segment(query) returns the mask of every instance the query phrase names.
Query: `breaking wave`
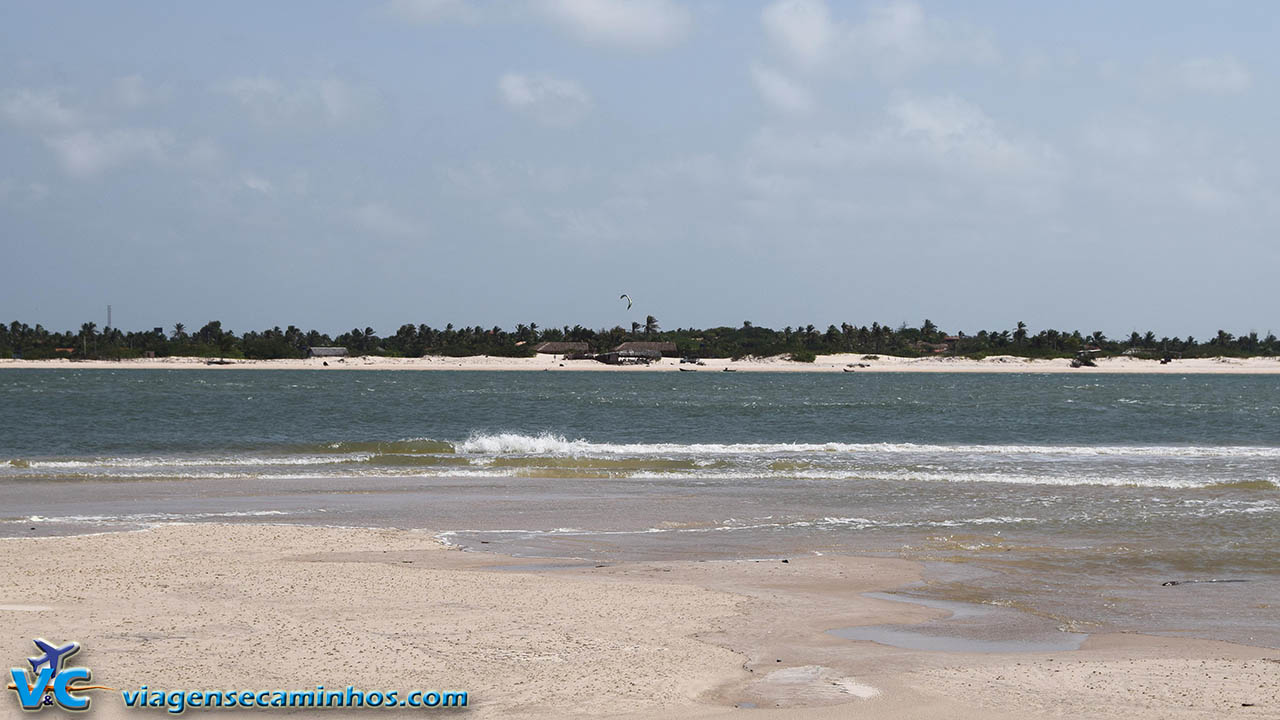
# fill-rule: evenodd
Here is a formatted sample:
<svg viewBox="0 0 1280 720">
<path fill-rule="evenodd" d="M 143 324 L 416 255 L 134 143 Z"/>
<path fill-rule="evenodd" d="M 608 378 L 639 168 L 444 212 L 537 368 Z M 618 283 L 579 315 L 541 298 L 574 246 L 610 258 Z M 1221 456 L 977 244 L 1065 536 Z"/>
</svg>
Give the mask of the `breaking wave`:
<svg viewBox="0 0 1280 720">
<path fill-rule="evenodd" d="M 1275 470 L 1280 448 L 1251 446 L 1108 446 L 803 442 L 783 443 L 633 443 L 599 442 L 555 434 L 474 433 L 460 442 L 418 437 L 386 441 L 343 441 L 269 446 L 237 452 L 117 457 L 14 458 L 0 461 L 0 478 L 50 481 L 242 478 L 268 480 L 337 477 L 505 477 L 719 482 L 739 480 L 821 482 L 917 482 L 994 483 L 1055 486 L 1091 486 L 1273 490 L 1280 486 Z"/>
<path fill-rule="evenodd" d="M 1029 445 L 938 445 L 907 443 L 716 443 L 599 443 L 548 433 L 534 435 L 501 433 L 497 434 L 476 434 L 453 447 L 455 452 L 482 454 L 578 455 L 587 454 L 652 455 L 658 454 L 705 455 L 796 455 L 820 453 L 876 453 L 994 455 L 1173 457 L 1187 458 L 1210 457 L 1237 457 L 1280 458 L 1280 447 L 1226 446 L 1079 446 Z"/>
</svg>

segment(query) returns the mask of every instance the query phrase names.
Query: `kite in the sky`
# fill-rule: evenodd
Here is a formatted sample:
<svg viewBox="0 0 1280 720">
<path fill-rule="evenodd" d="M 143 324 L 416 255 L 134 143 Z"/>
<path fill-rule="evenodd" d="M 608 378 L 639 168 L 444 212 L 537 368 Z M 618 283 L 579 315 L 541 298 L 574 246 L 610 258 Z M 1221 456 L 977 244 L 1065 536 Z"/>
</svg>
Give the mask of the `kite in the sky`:
<svg viewBox="0 0 1280 720">
<path fill-rule="evenodd" d="M 627 302 L 627 309 L 630 310 L 632 306 L 632 300 L 629 295 L 624 293 L 619 298 L 620 300 L 625 299 Z"/>
</svg>

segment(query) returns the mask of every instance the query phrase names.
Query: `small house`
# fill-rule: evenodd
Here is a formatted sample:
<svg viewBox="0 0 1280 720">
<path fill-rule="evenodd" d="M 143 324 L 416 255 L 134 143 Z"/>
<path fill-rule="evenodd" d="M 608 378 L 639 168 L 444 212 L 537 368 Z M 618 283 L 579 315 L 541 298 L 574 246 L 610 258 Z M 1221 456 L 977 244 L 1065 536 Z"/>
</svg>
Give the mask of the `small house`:
<svg viewBox="0 0 1280 720">
<path fill-rule="evenodd" d="M 584 354 L 589 352 L 589 346 L 587 342 L 544 342 L 535 347 L 535 352 L 539 354 L 567 355 L 574 354 Z"/>
<path fill-rule="evenodd" d="M 317 346 L 319 347 L 309 347 L 308 352 L 308 357 L 345 357 L 349 354 L 347 348 L 341 347 Z"/>
<path fill-rule="evenodd" d="M 635 352 L 656 353 L 658 357 L 673 357 L 678 354 L 677 345 L 673 342 L 658 342 L 633 341 L 622 343 L 615 348 L 613 352 L 622 353 Z"/>
<path fill-rule="evenodd" d="M 663 354 L 654 350 L 634 349 L 625 349 L 595 355 L 594 359 L 605 364 L 616 365 L 645 365 L 660 360 Z"/>
</svg>

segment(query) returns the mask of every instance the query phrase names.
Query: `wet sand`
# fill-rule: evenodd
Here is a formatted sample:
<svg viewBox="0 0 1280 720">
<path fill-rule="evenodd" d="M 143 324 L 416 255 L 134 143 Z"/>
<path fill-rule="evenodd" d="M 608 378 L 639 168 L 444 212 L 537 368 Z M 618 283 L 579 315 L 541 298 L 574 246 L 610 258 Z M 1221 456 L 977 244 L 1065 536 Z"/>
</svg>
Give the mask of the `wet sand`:
<svg viewBox="0 0 1280 720">
<path fill-rule="evenodd" d="M 597 564 L 528 560 L 448 549 L 426 532 L 252 525 L 165 525 L 148 531 L 0 541 L 12 560 L 0 583 L 0 642 L 14 667 L 33 650 L 32 636 L 85 645 L 75 661 L 94 670 L 94 682 L 121 688 L 207 689 L 344 687 L 467 690 L 474 717 L 1023 718 L 1027 717 L 1160 718 L 1280 717 L 1280 653 L 1219 642 L 1131 635 L 1091 635 L 1078 650 L 988 653 L 908 649 L 838 637 L 831 629 L 939 622 L 949 611 L 874 595 L 921 581 L 923 567 L 907 560 L 824 556 L 777 560 Z M 128 716 L 116 693 L 96 692 L 94 717 Z M 16 702 L 0 703 L 0 717 L 21 717 Z M 423 713 L 381 710 L 379 716 Z"/>
</svg>

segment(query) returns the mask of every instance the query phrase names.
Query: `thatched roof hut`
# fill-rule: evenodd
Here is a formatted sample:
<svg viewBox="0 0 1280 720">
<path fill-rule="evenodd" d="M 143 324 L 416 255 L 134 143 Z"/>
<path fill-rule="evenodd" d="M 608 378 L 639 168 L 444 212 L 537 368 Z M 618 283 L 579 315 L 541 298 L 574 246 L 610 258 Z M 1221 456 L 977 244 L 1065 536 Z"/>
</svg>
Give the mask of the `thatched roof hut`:
<svg viewBox="0 0 1280 720">
<path fill-rule="evenodd" d="M 659 352 L 652 350 L 645 350 L 628 349 L 594 355 L 594 359 L 600 362 L 613 365 L 646 364 L 660 360 L 662 356 Z"/>
<path fill-rule="evenodd" d="M 345 357 L 349 354 L 347 348 L 343 347 L 333 347 L 319 346 L 317 347 L 309 347 L 308 352 L 308 357 Z"/>
<path fill-rule="evenodd" d="M 589 345 L 585 342 L 543 342 L 535 348 L 536 353 L 543 354 L 567 355 L 570 354 L 581 354 L 589 352 Z"/>
<path fill-rule="evenodd" d="M 614 352 L 620 352 L 639 351 L 657 353 L 662 356 L 672 357 L 677 354 L 677 345 L 673 342 L 656 342 L 632 341 L 623 343 L 614 348 Z"/>
</svg>

